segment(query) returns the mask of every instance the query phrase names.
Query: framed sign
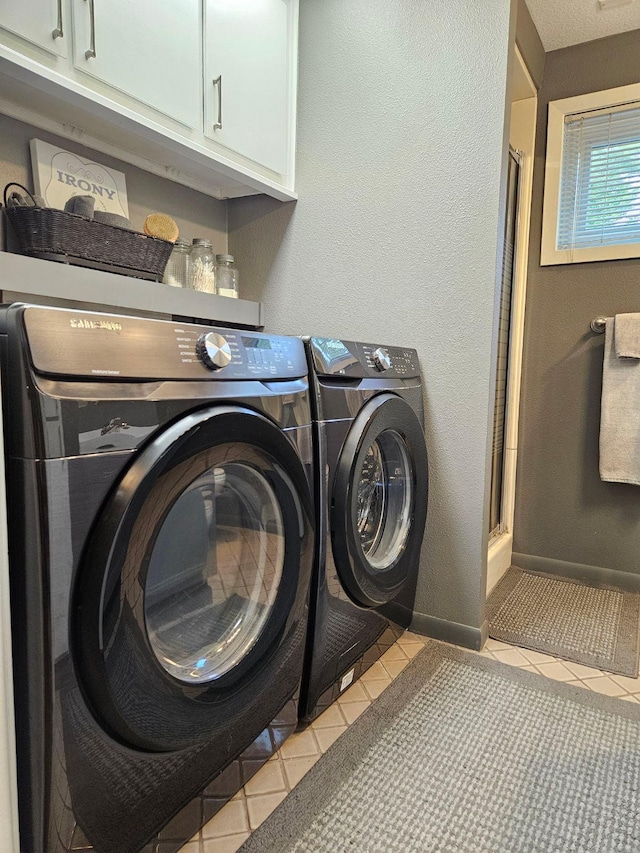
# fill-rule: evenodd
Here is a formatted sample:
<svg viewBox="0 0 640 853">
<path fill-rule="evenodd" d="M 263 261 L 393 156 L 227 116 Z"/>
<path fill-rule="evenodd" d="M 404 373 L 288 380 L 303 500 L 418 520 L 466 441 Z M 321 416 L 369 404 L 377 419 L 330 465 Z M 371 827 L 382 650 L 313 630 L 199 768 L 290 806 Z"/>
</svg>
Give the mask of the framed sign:
<svg viewBox="0 0 640 853">
<path fill-rule="evenodd" d="M 129 218 L 125 175 L 117 170 L 103 166 L 95 161 L 85 159 L 38 139 L 31 139 L 30 145 L 35 193 L 43 197 L 46 205 L 53 208 L 62 209 L 69 198 L 76 195 L 90 195 L 94 197 L 96 209 L 118 214 Z"/>
</svg>

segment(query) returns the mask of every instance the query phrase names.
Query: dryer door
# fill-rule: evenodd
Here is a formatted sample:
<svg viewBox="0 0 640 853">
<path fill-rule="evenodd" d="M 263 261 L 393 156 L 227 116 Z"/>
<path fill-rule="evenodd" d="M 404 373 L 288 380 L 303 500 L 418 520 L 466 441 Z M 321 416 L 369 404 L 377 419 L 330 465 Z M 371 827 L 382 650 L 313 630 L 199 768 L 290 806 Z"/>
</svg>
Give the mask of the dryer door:
<svg viewBox="0 0 640 853">
<path fill-rule="evenodd" d="M 401 398 L 392 394 L 382 394 L 371 399 L 358 415 L 343 445 L 333 484 L 331 531 L 334 560 L 342 582 L 352 599 L 361 606 L 377 607 L 395 598 L 410 577 L 415 578 L 426 517 L 428 478 L 426 447 L 422 428 L 412 408 Z"/>
<path fill-rule="evenodd" d="M 298 690 L 310 568 L 311 502 L 306 472 L 291 442 L 270 420 L 246 408 L 208 407 L 178 420 L 137 454 L 111 495 L 97 522 L 75 582 L 71 643 L 80 679 L 94 712 L 108 730 L 125 743 L 156 751 L 177 749 L 214 736 L 255 707 L 257 732 L 269 721 L 265 705 L 283 703 Z M 268 697 L 259 695 L 266 677 L 272 680 Z M 301 658 L 296 666 L 291 659 L 294 651 Z"/>
</svg>

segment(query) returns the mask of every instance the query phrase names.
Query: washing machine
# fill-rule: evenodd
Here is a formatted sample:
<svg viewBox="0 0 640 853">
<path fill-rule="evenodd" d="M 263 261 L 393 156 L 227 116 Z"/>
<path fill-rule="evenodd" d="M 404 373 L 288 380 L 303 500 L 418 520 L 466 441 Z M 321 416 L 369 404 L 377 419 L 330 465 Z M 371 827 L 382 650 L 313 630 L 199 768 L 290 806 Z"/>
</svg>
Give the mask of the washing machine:
<svg viewBox="0 0 640 853">
<path fill-rule="evenodd" d="M 301 340 L 178 322 L 14 304 L 0 311 L 0 332 L 10 541 L 9 548 L 21 849 L 25 853 L 61 853 L 93 850 L 97 853 L 168 853 L 179 849 L 259 768 L 295 728 L 304 655 L 313 549 L 311 428 L 307 366 Z"/>
<path fill-rule="evenodd" d="M 300 709 L 301 725 L 311 722 L 390 647 L 411 622 L 427 510 L 428 476 L 420 370 L 416 350 L 318 337 L 305 338 L 310 371 L 315 448 L 316 549 L 308 652 Z"/>
</svg>

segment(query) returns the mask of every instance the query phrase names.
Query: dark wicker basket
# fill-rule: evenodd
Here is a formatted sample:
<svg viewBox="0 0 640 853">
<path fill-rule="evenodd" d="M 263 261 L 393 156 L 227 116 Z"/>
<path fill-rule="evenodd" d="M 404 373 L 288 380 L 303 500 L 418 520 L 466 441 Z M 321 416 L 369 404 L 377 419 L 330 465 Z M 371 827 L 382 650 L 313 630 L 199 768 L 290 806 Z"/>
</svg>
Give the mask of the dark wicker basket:
<svg viewBox="0 0 640 853">
<path fill-rule="evenodd" d="M 5 207 L 5 213 L 15 233 L 20 253 L 36 257 L 70 263 L 160 282 L 174 243 L 123 228 L 102 223 L 56 209 L 25 206 Z"/>
</svg>

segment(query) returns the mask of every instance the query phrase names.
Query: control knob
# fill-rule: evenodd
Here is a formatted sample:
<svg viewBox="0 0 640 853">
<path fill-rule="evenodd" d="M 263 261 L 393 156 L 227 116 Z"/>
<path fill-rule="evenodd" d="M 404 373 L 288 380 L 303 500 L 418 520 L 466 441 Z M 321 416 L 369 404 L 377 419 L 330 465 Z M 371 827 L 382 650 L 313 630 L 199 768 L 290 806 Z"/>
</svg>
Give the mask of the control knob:
<svg viewBox="0 0 640 853">
<path fill-rule="evenodd" d="M 196 343 L 196 353 L 205 366 L 213 370 L 217 370 L 225 367 L 232 361 L 232 355 L 230 347 L 228 343 L 224 337 L 214 332 L 202 334 Z"/>
<path fill-rule="evenodd" d="M 392 365 L 391 357 L 387 349 L 379 346 L 373 353 L 373 361 L 376 368 L 381 372 L 389 369 Z"/>
</svg>

